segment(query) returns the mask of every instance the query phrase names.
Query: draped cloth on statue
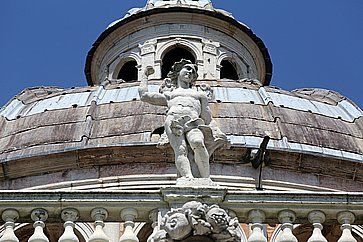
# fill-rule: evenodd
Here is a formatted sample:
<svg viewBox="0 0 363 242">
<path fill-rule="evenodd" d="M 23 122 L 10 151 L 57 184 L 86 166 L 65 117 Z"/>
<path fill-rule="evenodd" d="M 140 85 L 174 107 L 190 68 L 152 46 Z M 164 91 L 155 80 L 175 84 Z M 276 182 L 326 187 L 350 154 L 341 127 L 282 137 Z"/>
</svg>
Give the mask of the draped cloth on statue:
<svg viewBox="0 0 363 242">
<path fill-rule="evenodd" d="M 190 131 L 194 129 L 198 129 L 203 132 L 205 145 L 210 155 L 213 154 L 216 149 L 221 148 L 229 148 L 230 143 L 225 134 L 220 131 L 214 120 L 208 125 L 205 124 L 204 120 L 200 118 L 192 119 L 188 116 L 183 116 L 182 118 L 176 119 L 171 122 L 170 127 L 174 135 L 179 136 L 186 134 Z M 164 149 L 169 144 L 169 140 L 165 132 L 160 138 L 158 144 L 158 148 Z"/>
</svg>

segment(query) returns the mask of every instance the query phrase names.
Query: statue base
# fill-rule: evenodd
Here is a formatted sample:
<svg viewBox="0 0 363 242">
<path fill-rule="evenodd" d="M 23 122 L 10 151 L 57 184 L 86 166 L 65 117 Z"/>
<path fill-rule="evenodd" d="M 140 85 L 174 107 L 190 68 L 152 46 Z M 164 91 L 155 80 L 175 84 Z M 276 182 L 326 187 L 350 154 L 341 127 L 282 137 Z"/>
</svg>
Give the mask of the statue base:
<svg viewBox="0 0 363 242">
<path fill-rule="evenodd" d="M 219 185 L 215 183 L 209 178 L 191 178 L 181 177 L 176 180 L 176 186 L 187 187 L 218 187 Z"/>
</svg>

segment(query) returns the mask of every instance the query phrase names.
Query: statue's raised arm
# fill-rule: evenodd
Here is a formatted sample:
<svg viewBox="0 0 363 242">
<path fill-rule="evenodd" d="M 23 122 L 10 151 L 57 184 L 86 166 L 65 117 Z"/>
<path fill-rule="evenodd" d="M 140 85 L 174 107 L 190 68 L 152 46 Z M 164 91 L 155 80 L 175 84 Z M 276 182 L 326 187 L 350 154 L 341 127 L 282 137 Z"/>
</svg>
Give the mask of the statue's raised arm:
<svg viewBox="0 0 363 242">
<path fill-rule="evenodd" d="M 210 178 L 210 170 L 209 159 L 215 149 L 224 146 L 228 146 L 229 142 L 225 134 L 222 133 L 213 119 L 208 103 L 208 99 L 205 92 L 195 87 L 195 83 L 198 76 L 197 72 L 198 70 L 197 66 L 190 61 L 184 59 L 175 63 L 160 88 L 160 93 L 154 93 L 148 92 L 147 76 L 153 70 L 147 69 L 139 90 L 141 100 L 156 105 L 168 106 L 166 120 L 164 126 L 167 137 L 174 151 L 175 157 L 175 164 L 180 175 L 184 178 L 191 179 L 195 177 Z M 198 171 L 193 173 L 191 167 L 191 162 L 195 162 Z"/>
<path fill-rule="evenodd" d="M 166 96 L 160 93 L 153 92 L 149 92 L 148 89 L 148 77 L 152 74 L 154 73 L 154 69 L 151 67 L 147 67 L 145 71 L 139 88 L 139 92 L 140 100 L 147 102 L 154 105 L 163 106 L 167 106 L 167 101 L 165 97 Z"/>
</svg>

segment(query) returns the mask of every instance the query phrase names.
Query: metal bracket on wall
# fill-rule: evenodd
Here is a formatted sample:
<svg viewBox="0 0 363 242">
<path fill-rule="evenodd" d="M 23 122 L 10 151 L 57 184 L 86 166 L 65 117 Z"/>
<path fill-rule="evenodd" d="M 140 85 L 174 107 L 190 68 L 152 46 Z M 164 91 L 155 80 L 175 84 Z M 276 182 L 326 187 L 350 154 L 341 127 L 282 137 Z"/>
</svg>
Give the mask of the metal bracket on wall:
<svg viewBox="0 0 363 242">
<path fill-rule="evenodd" d="M 265 136 L 261 144 L 260 145 L 259 149 L 254 149 L 248 148 L 245 154 L 241 157 L 240 161 L 243 163 L 251 163 L 253 168 L 256 169 L 260 168 L 260 170 L 258 180 L 258 185 L 256 186 L 256 190 L 263 190 L 261 181 L 262 175 L 262 164 L 266 162 L 267 158 L 266 156 L 267 150 L 267 146 L 270 140 L 270 136 Z"/>
</svg>

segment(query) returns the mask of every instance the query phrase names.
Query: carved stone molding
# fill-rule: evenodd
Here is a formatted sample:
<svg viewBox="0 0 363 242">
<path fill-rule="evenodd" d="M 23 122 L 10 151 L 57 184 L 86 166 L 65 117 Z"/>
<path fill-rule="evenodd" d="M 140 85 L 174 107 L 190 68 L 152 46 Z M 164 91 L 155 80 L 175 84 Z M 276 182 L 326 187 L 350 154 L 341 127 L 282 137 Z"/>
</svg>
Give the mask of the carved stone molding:
<svg viewBox="0 0 363 242">
<path fill-rule="evenodd" d="M 161 193 L 164 201 L 168 203 L 172 207 L 181 207 L 185 203 L 192 200 L 197 201 L 208 201 L 208 203 L 219 203 L 224 202 L 227 191 L 225 188 L 216 187 L 212 188 L 207 188 L 205 187 L 202 189 L 181 186 L 179 187 L 167 187 L 161 189 Z"/>
<path fill-rule="evenodd" d="M 155 53 L 156 49 L 157 40 L 156 39 L 152 39 L 147 41 L 143 44 L 139 44 L 139 47 L 141 52 L 141 56 L 151 53 Z"/>
</svg>

